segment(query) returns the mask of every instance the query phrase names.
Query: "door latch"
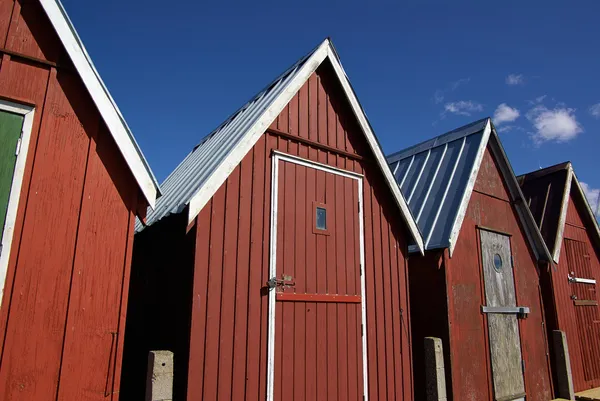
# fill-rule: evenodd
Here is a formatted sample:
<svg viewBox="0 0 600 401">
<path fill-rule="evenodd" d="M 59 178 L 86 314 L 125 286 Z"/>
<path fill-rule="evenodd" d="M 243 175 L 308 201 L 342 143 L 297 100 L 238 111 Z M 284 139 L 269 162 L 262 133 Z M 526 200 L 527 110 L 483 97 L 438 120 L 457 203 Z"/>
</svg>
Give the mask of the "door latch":
<svg viewBox="0 0 600 401">
<path fill-rule="evenodd" d="M 270 278 L 267 282 L 267 287 L 270 289 L 281 287 L 285 288 L 290 287 L 294 287 L 295 285 L 295 280 L 290 276 L 286 275 L 282 275 L 281 278 L 274 277 Z"/>
</svg>

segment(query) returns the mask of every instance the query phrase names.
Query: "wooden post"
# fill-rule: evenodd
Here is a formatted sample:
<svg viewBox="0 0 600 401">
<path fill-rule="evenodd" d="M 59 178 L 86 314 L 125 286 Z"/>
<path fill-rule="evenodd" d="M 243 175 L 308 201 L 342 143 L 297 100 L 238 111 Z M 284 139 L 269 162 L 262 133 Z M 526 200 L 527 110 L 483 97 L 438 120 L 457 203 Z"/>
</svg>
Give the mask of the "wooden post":
<svg viewBox="0 0 600 401">
<path fill-rule="evenodd" d="M 173 379 L 174 373 L 173 352 L 169 351 L 150 351 L 148 358 L 148 370 L 147 374 L 146 401 L 172 401 L 173 397 Z"/>
<path fill-rule="evenodd" d="M 442 340 L 440 338 L 430 337 L 425 337 L 424 341 L 425 351 L 425 365 L 426 373 L 425 377 L 426 385 L 426 397 L 427 401 L 445 401 L 447 400 L 444 364 Z"/>
<path fill-rule="evenodd" d="M 557 378 L 556 395 L 560 398 L 571 400 L 575 400 L 574 390 L 571 369 L 568 347 L 565 332 L 558 330 L 553 330 L 554 359 Z"/>
</svg>

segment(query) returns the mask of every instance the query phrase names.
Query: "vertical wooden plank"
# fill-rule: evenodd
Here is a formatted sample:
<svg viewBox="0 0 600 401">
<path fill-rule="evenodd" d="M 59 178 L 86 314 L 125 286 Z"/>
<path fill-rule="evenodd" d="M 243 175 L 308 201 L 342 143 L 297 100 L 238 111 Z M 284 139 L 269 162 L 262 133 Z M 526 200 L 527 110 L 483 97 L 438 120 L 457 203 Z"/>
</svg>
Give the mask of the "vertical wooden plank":
<svg viewBox="0 0 600 401">
<path fill-rule="evenodd" d="M 327 145 L 329 132 L 328 119 L 336 117 L 328 114 L 328 95 L 323 86 L 322 79 L 320 75 L 316 75 L 317 81 L 316 85 L 318 102 L 318 108 L 317 112 L 318 122 L 317 120 L 318 128 L 318 142 L 322 144 Z"/>
<path fill-rule="evenodd" d="M 209 281 L 209 269 L 211 257 L 211 235 L 212 229 L 211 225 L 213 212 L 213 199 L 204 206 L 197 218 L 196 245 L 194 267 L 193 290 L 190 336 L 190 352 L 189 356 L 188 381 L 187 400 L 190 401 L 202 398 L 203 394 L 205 359 L 205 342 L 207 326 L 207 311 L 208 301 L 207 297 Z"/>
<path fill-rule="evenodd" d="M 383 210 L 386 204 L 382 201 L 381 210 L 381 247 L 383 259 L 383 281 L 384 311 L 385 339 L 385 346 L 386 354 L 394 356 L 386 358 L 387 386 L 387 396 L 388 400 L 395 400 L 395 390 L 394 360 L 398 355 L 395 351 L 393 345 L 393 332 L 392 309 L 393 302 L 391 289 L 392 273 L 391 275 L 392 266 L 390 262 L 389 245 L 389 225 L 385 218 L 385 214 Z"/>
<path fill-rule="evenodd" d="M 251 268 L 259 270 L 258 265 L 253 267 L 250 263 L 250 250 L 252 213 L 253 167 L 254 160 L 252 150 L 244 158 L 241 163 L 239 199 L 237 255 L 237 271 L 235 281 L 235 312 L 234 335 L 233 368 L 232 399 L 241 400 L 245 398 L 246 380 L 246 357 L 248 344 L 249 324 L 248 318 L 249 276 Z M 256 347 L 256 343 L 250 346 Z"/>
<path fill-rule="evenodd" d="M 87 399 L 104 399 L 114 395 L 114 378 L 121 373 L 116 371 L 115 364 L 119 337 L 119 307 L 121 303 L 124 278 L 129 273 L 129 266 L 125 267 L 130 221 L 130 210 L 135 204 L 135 185 L 122 173 L 126 167 L 117 151 L 108 132 L 102 129 L 96 140 L 92 138 L 85 177 L 84 189 L 81 205 L 81 215 L 77 231 L 77 239 L 68 295 L 65 330 L 58 387 L 58 400 Z M 134 193 L 120 193 L 114 182 L 120 186 L 121 191 L 126 190 Z M 124 204 L 122 195 L 129 201 L 130 205 Z"/>
<path fill-rule="evenodd" d="M 289 133 L 290 130 L 289 125 L 289 115 L 290 111 L 289 106 L 290 108 L 289 102 L 284 108 L 277 118 L 278 122 L 278 129 L 284 132 Z"/>
<path fill-rule="evenodd" d="M 12 18 L 12 14 L 15 3 L 14 0 L 5 0 L 0 3 L 0 46 L 6 47 L 6 43 L 9 26 Z"/>
<path fill-rule="evenodd" d="M 266 138 L 264 134 L 253 147 L 252 191 L 251 232 L 249 267 L 248 300 L 248 334 L 246 350 L 246 400 L 256 399 L 259 395 L 259 378 L 261 354 L 266 353 L 265 349 L 261 347 L 261 333 L 262 329 L 261 310 L 261 301 L 262 297 L 261 290 L 264 284 L 262 277 L 267 273 L 263 270 L 268 270 L 268 264 L 263 264 L 263 230 L 269 231 L 268 227 L 263 227 L 266 204 L 270 201 L 270 197 L 266 198 L 265 194 L 267 190 L 265 183 L 265 164 L 270 161 L 265 153 Z M 266 326 L 264 329 L 266 334 Z"/>
<path fill-rule="evenodd" d="M 225 222 L 226 185 L 222 185 L 213 196 L 212 205 L 209 266 L 208 279 L 206 329 L 206 334 L 204 354 L 204 370 L 203 399 L 217 399 L 218 393 L 219 354 L 220 346 L 220 334 L 221 318 L 220 313 L 223 263 Z"/>
<path fill-rule="evenodd" d="M 310 78 L 300 89 L 296 96 L 298 97 L 299 109 L 298 117 L 299 119 L 298 128 L 299 132 L 298 133 L 300 137 L 305 138 L 309 138 L 309 84 Z"/>
<path fill-rule="evenodd" d="M 237 241 L 240 198 L 240 165 L 238 165 L 228 178 L 226 182 L 227 188 L 226 192 L 224 241 L 222 275 L 221 291 L 219 363 L 218 374 L 218 396 L 227 399 L 231 397 L 232 385 L 233 351 L 234 320 L 235 316 L 236 262 L 236 253 L 238 246 L 238 239 Z"/>
<path fill-rule="evenodd" d="M 299 135 L 299 97 L 297 93 L 291 100 L 288 105 L 289 109 L 289 133 L 292 135 Z"/>
<path fill-rule="evenodd" d="M 29 197 L 30 183 L 40 128 L 44 107 L 44 103 L 50 75 L 50 70 L 38 68 L 34 66 L 13 61 L 9 56 L 3 55 L 3 62 L 0 72 L 0 95 L 7 98 L 22 99 L 26 100 L 33 104 L 39 105 L 36 110 L 32 127 L 29 150 L 24 172 L 21 193 L 13 235 L 13 239 L 4 289 L 0 311 L 0 334 L 5 332 L 7 323 L 9 306 L 12 295 L 12 286 L 15 276 L 15 270 L 21 242 L 23 225 L 27 201 Z M 0 338 L 0 350 L 2 350 L 5 339 L 4 334 Z"/>
<path fill-rule="evenodd" d="M 365 252 L 365 280 L 366 284 L 367 328 L 366 326 L 367 338 L 368 369 L 369 375 L 369 398 L 375 400 L 379 399 L 378 376 L 384 372 L 378 372 L 377 353 L 377 330 L 376 309 L 374 252 L 374 235 L 373 218 L 376 210 L 372 204 L 372 191 L 369 177 L 365 176 L 363 192 L 364 208 L 365 212 L 364 216 L 365 222 L 364 226 Z"/>
<path fill-rule="evenodd" d="M 309 139 L 313 141 L 317 141 L 319 133 L 318 116 L 318 112 L 319 108 L 318 103 L 320 101 L 318 96 L 317 77 L 316 73 L 313 73 L 310 77 L 307 83 L 308 87 L 309 97 L 308 109 L 309 119 Z"/>
<path fill-rule="evenodd" d="M 349 290 L 347 286 L 347 276 L 353 276 L 357 270 L 355 265 L 353 265 L 347 256 L 348 253 L 352 254 L 354 248 L 358 245 L 356 241 L 346 246 L 345 241 L 346 237 L 345 230 L 345 217 L 357 213 L 357 208 L 350 205 L 346 206 L 344 186 L 345 181 L 351 181 L 341 176 L 333 176 L 333 185 L 328 189 L 334 191 L 334 199 L 333 210 L 329 209 L 334 218 L 334 237 L 336 252 L 336 259 L 335 270 L 337 274 L 336 281 L 338 294 L 350 294 Z M 338 359 L 337 363 L 339 379 L 338 385 L 339 393 L 339 399 L 349 399 L 349 385 L 350 381 L 348 376 L 350 356 L 348 350 L 348 331 L 352 331 L 348 324 L 347 314 L 348 310 L 356 308 L 353 305 L 337 305 L 337 316 L 338 334 L 337 338 L 338 350 L 337 349 Z"/>
<path fill-rule="evenodd" d="M 70 104 L 80 102 L 85 105 L 86 99 L 76 95 L 69 98 L 65 95 L 56 76 L 51 74 L 48 101 L 53 107 L 44 111 L 30 189 L 32 195 L 27 202 L 27 209 L 20 244 L 19 261 L 15 278 L 6 332 L 0 381 L 8 384 L 5 398 L 10 399 L 45 399 L 51 394 L 56 395 L 59 365 L 65 331 L 65 324 L 70 278 L 73 260 L 86 165 L 90 140 L 84 128 L 91 124 L 97 128 L 97 121 L 90 123 L 88 115 L 83 121 L 72 110 Z M 30 371 L 45 372 L 37 376 L 35 383 L 25 379 Z M 38 347 L 44 352 L 37 352 Z M 56 154 L 62 155 L 58 160 Z M 26 336 L 22 333 L 33 333 Z"/>
<path fill-rule="evenodd" d="M 306 259 L 305 244 L 306 240 L 305 227 L 307 227 L 307 221 L 305 213 L 306 209 L 306 199 L 304 193 L 306 186 L 306 173 L 308 168 L 301 166 L 296 166 L 295 173 L 294 189 L 293 189 L 295 201 L 294 209 L 295 213 L 295 220 L 294 224 L 295 236 L 294 240 L 295 244 L 294 276 L 297 284 L 295 290 L 298 293 L 306 293 Z M 313 372 L 307 372 L 306 347 L 306 315 L 311 312 L 307 312 L 307 304 L 299 302 L 294 302 L 295 312 L 294 355 L 294 400 L 305 400 L 308 389 L 307 386 L 308 381 L 306 376 Z M 306 120 L 308 123 L 308 114 Z"/>
</svg>

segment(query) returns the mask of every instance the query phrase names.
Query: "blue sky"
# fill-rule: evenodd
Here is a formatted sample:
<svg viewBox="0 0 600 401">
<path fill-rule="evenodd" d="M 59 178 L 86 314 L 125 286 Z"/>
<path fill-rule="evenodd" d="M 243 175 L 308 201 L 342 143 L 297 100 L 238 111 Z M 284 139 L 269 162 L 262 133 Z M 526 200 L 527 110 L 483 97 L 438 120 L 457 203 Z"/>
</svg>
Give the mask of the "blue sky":
<svg viewBox="0 0 600 401">
<path fill-rule="evenodd" d="M 600 1 L 583 1 L 574 6 L 566 2 L 451 2 L 419 1 L 397 2 L 303 1 L 287 2 L 263 1 L 236 3 L 223 1 L 206 3 L 184 0 L 174 3 L 152 0 L 107 0 L 100 2 L 62 0 L 104 80 L 135 135 L 160 182 L 202 138 L 276 76 L 327 36 L 332 38 L 344 66 L 386 153 L 391 153 L 483 117 L 492 115 L 516 174 L 569 160 L 595 203 L 600 192 L 599 155 L 600 141 L 600 58 L 598 52 Z"/>
</svg>

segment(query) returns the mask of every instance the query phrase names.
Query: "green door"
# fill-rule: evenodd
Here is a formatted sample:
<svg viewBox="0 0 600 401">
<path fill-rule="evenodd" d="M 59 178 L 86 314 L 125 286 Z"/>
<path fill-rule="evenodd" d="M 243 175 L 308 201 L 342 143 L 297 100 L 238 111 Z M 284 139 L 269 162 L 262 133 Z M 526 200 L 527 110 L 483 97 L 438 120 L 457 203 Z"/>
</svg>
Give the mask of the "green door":
<svg viewBox="0 0 600 401">
<path fill-rule="evenodd" d="M 24 116 L 19 115 L 0 110 L 0 244 L 2 243 L 2 239 L 5 224 L 10 193 L 17 156 L 17 148 L 22 128 Z"/>
</svg>

